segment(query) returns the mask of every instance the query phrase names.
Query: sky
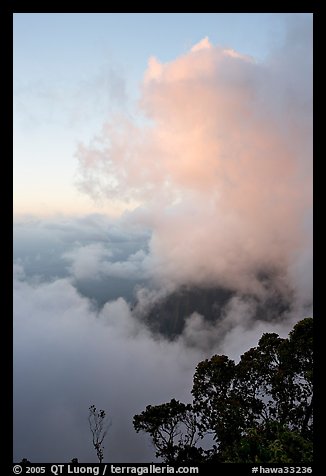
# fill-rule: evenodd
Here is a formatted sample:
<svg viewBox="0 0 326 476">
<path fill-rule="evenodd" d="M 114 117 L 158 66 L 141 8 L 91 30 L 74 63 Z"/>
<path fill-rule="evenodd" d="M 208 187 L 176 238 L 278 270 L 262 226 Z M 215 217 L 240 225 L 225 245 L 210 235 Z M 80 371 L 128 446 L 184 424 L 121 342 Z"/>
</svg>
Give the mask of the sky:
<svg viewBox="0 0 326 476">
<path fill-rule="evenodd" d="M 26 458 L 33 462 L 65 462 L 77 456 L 81 462 L 96 462 L 87 425 L 87 410 L 91 403 L 108 411 L 112 420 L 105 457 L 110 462 L 146 462 L 154 460 L 154 451 L 148 439 L 132 430 L 132 417 L 150 404 L 162 403 L 174 398 L 190 402 L 192 378 L 197 362 L 219 352 L 236 359 L 259 339 L 262 333 L 272 331 L 285 337 L 295 322 L 312 314 L 312 14 L 15 14 L 14 19 L 13 57 L 14 75 L 14 198 L 14 461 Z M 154 336 L 145 321 L 149 311 L 184 288 L 191 289 L 226 289 L 231 294 L 226 303 L 218 303 L 220 318 L 211 324 L 195 308 L 186 320 L 184 331 L 172 341 L 163 336 Z M 278 315 L 271 303 L 287 303 Z M 270 318 L 260 319 L 262 308 Z"/>
<path fill-rule="evenodd" d="M 134 116 L 141 83 L 149 59 L 152 55 L 165 62 L 185 53 L 194 45 L 207 36 L 212 43 L 234 48 L 261 61 L 267 56 L 271 48 L 281 43 L 285 33 L 287 15 L 263 14 L 40 14 L 18 14 L 14 16 L 14 212 L 19 214 L 85 213 L 99 210 L 105 213 L 120 213 L 122 207 L 100 203 L 92 203 L 74 187 L 76 171 L 76 143 L 88 143 L 101 128 L 103 123 L 119 110 Z"/>
</svg>

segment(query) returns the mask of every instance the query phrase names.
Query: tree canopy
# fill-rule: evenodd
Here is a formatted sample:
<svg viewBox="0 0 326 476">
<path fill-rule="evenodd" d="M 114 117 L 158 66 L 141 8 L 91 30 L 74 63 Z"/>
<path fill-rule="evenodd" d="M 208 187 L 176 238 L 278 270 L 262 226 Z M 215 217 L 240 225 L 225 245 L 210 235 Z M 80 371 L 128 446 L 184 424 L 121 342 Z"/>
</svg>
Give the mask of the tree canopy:
<svg viewBox="0 0 326 476">
<path fill-rule="evenodd" d="M 156 456 L 161 458 L 166 463 L 198 462 L 207 461 L 228 462 L 305 464 L 312 461 L 313 391 L 312 373 L 313 369 L 313 354 L 312 343 L 313 339 L 312 318 L 307 318 L 298 322 L 289 334 L 288 338 L 282 338 L 275 333 L 264 333 L 256 346 L 244 353 L 237 364 L 225 355 L 216 355 L 199 363 L 196 368 L 193 380 L 192 403 L 185 404 L 174 399 L 167 403 L 154 406 L 148 405 L 142 413 L 134 416 L 133 424 L 137 432 L 143 431 L 149 434 L 156 450 Z"/>
</svg>

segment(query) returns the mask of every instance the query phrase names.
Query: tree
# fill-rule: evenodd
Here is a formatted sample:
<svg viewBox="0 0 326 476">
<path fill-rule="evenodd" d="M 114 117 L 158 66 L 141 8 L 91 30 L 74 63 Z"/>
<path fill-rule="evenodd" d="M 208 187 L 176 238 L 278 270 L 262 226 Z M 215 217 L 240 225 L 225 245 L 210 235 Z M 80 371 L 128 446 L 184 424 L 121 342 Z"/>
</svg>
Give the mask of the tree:
<svg viewBox="0 0 326 476">
<path fill-rule="evenodd" d="M 190 404 L 187 405 L 173 399 L 168 403 L 155 406 L 148 405 L 145 411 L 140 414 L 135 416 L 133 421 L 134 427 L 137 432 L 142 431 L 149 433 L 156 449 L 156 456 L 161 457 L 169 461 L 185 462 L 189 457 L 189 451 L 194 451 L 195 445 L 199 438 L 197 426 L 196 417 Z"/>
<path fill-rule="evenodd" d="M 312 350 L 312 318 L 307 318 L 297 323 L 286 340 L 273 333 L 264 333 L 256 346 L 242 355 L 238 364 L 224 355 L 216 355 L 199 363 L 194 374 L 192 394 L 193 403 L 185 405 L 172 399 L 170 403 L 155 406 L 147 406 L 145 411 L 134 417 L 134 426 L 137 432 L 144 431 L 150 434 L 158 456 L 166 462 L 192 461 L 197 461 L 289 463 L 309 463 L 312 459 L 313 389 L 312 378 L 313 355 Z M 199 440 L 206 446 L 210 442 L 209 450 L 198 446 Z"/>
<path fill-rule="evenodd" d="M 104 410 L 99 410 L 93 405 L 89 407 L 89 414 L 88 419 L 89 425 L 92 435 L 92 442 L 97 455 L 97 458 L 101 464 L 103 460 L 104 450 L 103 442 L 111 423 L 108 419 Z"/>
</svg>

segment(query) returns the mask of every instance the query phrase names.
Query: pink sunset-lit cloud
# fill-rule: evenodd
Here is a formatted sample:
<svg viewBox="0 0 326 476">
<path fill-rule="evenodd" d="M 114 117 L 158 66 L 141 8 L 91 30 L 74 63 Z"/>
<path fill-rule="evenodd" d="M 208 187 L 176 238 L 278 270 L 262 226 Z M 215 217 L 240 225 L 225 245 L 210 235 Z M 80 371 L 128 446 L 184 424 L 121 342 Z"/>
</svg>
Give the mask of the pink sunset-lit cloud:
<svg viewBox="0 0 326 476">
<path fill-rule="evenodd" d="M 219 284 L 244 292 L 264 293 L 256 274 L 265 269 L 276 273 L 275 285 L 283 289 L 295 286 L 291 272 L 295 267 L 295 261 L 311 243 L 307 223 L 312 205 L 312 146 L 310 37 L 301 31 L 295 43 L 292 32 L 283 48 L 261 64 L 229 48 L 213 47 L 206 37 L 184 55 L 164 65 L 154 57 L 150 58 L 142 86 L 140 107 L 148 122 L 143 126 L 122 115 L 104 126 L 101 134 L 88 146 L 80 146 L 78 153 L 81 174 L 80 187 L 92 195 L 128 201 L 134 200 L 141 205 L 130 218 L 150 226 L 153 231 L 146 266 L 157 280 L 179 284 Z"/>
</svg>

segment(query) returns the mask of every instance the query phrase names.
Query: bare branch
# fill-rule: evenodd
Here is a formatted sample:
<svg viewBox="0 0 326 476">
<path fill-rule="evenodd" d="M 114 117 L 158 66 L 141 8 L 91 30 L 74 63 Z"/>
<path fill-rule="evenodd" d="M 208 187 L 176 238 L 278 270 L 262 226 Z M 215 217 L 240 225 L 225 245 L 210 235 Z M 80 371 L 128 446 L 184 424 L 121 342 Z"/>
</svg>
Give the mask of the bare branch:
<svg viewBox="0 0 326 476">
<path fill-rule="evenodd" d="M 97 457 L 100 463 L 103 461 L 104 452 L 103 451 L 104 447 L 102 444 L 107 433 L 111 425 L 111 420 L 107 416 L 104 410 L 98 410 L 93 404 L 89 409 L 89 415 L 88 417 L 89 427 L 92 434 L 92 442 L 97 455 Z"/>
</svg>

